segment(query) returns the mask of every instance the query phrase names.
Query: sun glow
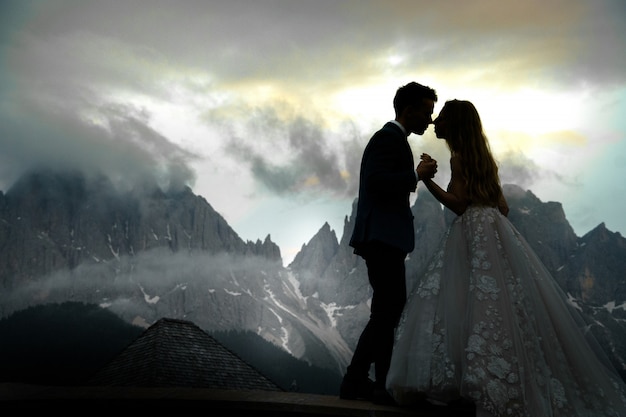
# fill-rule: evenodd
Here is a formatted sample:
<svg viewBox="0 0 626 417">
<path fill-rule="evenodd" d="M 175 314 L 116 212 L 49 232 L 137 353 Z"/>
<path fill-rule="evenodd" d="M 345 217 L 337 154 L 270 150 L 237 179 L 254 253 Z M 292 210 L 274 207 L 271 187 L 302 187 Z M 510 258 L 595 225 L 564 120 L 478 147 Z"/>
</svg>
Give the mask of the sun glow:
<svg viewBox="0 0 626 417">
<path fill-rule="evenodd" d="M 393 95 L 398 86 L 396 85 L 384 85 L 367 86 L 344 89 L 335 93 L 331 100 L 335 109 L 337 109 L 336 113 L 341 117 L 351 119 L 358 124 L 366 124 L 368 128 L 395 117 L 392 105 Z"/>
<path fill-rule="evenodd" d="M 585 123 L 584 112 L 584 97 L 580 95 L 550 92 L 543 92 L 535 90 L 523 90 L 521 91 L 480 97 L 474 102 L 481 116 L 484 125 L 492 129 L 522 132 L 534 136 L 548 134 L 554 132 L 569 130 L 574 130 Z"/>
</svg>

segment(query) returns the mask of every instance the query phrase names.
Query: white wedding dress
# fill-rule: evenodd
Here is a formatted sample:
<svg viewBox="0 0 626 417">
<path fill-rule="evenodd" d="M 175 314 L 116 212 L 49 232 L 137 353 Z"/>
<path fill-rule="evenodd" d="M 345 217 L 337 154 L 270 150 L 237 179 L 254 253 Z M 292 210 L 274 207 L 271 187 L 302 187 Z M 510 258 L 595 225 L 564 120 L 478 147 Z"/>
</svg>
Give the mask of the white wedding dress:
<svg viewBox="0 0 626 417">
<path fill-rule="evenodd" d="M 495 208 L 469 207 L 463 215 L 456 218 L 426 272 L 409 296 L 397 332 L 387 384 L 387 388 L 400 405 L 409 405 L 425 395 L 434 400 L 446 402 L 462 397 L 475 402 L 478 415 L 517 417 L 626 416 L 626 387 L 594 339 L 584 332 L 584 322 L 569 303 L 564 293 L 525 240 L 505 216 Z"/>
</svg>

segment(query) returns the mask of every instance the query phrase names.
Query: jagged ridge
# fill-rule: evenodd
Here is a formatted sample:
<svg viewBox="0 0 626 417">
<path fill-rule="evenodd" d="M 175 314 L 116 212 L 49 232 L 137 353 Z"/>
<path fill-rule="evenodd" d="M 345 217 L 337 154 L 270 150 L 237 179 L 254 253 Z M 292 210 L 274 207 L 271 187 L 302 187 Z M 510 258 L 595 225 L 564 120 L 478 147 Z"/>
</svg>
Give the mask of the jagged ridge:
<svg viewBox="0 0 626 417">
<path fill-rule="evenodd" d="M 285 269 L 282 265 L 279 248 L 267 236 L 264 242 L 244 242 L 210 204 L 190 190 L 163 191 L 154 186 L 120 193 L 104 178 L 86 178 L 75 173 L 45 173 L 33 173 L 22 179 L 5 195 L 0 192 L 0 303 L 2 315 L 40 303 L 73 300 L 101 304 L 130 322 L 149 324 L 164 316 L 189 320 L 208 330 L 251 330 L 296 356 L 322 367 L 344 368 L 369 313 L 368 304 L 370 293 L 364 262 L 348 246 L 356 205 L 345 219 L 341 239 L 326 222 Z M 581 238 L 576 236 L 566 218 L 560 203 L 540 201 L 533 193 L 511 185 L 504 188 L 511 207 L 510 219 L 522 233 L 572 299 L 595 323 L 591 328 L 611 353 L 613 361 L 622 366 L 626 353 L 626 340 L 623 322 L 626 315 L 626 240 L 618 233 L 612 233 L 602 224 Z M 421 190 L 412 209 L 415 217 L 416 248 L 406 262 L 409 286 L 418 277 L 445 232 L 452 216 L 428 193 Z"/>
</svg>

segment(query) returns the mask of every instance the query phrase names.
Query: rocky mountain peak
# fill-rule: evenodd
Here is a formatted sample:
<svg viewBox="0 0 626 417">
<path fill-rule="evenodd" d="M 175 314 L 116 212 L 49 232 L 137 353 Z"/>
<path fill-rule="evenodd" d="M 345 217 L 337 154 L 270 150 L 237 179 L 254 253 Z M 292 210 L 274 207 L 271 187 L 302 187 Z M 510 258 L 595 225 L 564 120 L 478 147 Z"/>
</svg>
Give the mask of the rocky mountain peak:
<svg viewBox="0 0 626 417">
<path fill-rule="evenodd" d="M 520 187 L 513 185 L 504 185 L 503 191 L 510 208 L 508 217 L 518 230 L 533 247 L 544 264 L 551 270 L 555 270 L 566 262 L 572 251 L 576 249 L 578 237 L 567 220 L 561 203 L 555 202 L 542 202 L 530 191 L 523 191 Z"/>
<path fill-rule="evenodd" d="M 597 226 L 582 237 L 582 242 L 593 241 L 598 241 L 609 242 L 618 244 L 623 241 L 622 236 L 619 232 L 613 232 L 607 229 L 606 224 L 603 222 Z"/>
<path fill-rule="evenodd" d="M 174 253 L 181 251 L 205 251 L 209 253 L 227 252 L 233 254 L 261 256 L 280 263 L 280 249 L 267 237 L 263 243 L 244 242 L 204 198 L 194 195 L 189 188 L 165 191 L 148 184 L 139 191 L 120 191 L 105 177 L 86 177 L 78 172 L 37 171 L 25 175 L 4 195 L 0 209 L 0 287 L 6 288 L 61 269 L 71 270 L 80 264 L 105 262 L 115 264 L 123 256 L 135 256 L 138 252 L 163 247 Z"/>
<path fill-rule="evenodd" d="M 290 270 L 297 271 L 306 269 L 315 273 L 321 276 L 326 268 L 331 259 L 335 256 L 339 244 L 334 230 L 331 229 L 329 224 L 325 222 L 318 232 L 311 238 L 308 244 L 304 244 L 299 252 L 289 266 Z"/>
<path fill-rule="evenodd" d="M 370 292 L 365 263 L 349 245 L 356 213 L 356 198 L 346 219 L 340 240 L 326 222 L 287 267 L 283 268 L 279 249 L 269 234 L 262 240 L 244 242 L 204 198 L 195 195 L 190 188 L 164 190 L 149 184 L 139 189 L 121 191 L 106 178 L 86 177 L 69 173 L 39 172 L 23 178 L 5 194 L 0 193 L 0 316 L 37 303 L 72 299 L 105 306 L 128 321 L 147 324 L 164 316 L 191 320 L 209 330 L 245 329 L 254 331 L 297 356 L 322 366 L 344 366 L 368 317 Z M 572 301 L 589 315 L 592 330 L 613 353 L 618 363 L 626 363 L 625 323 L 626 315 L 626 239 L 601 224 L 581 238 L 575 236 L 559 202 L 542 202 L 531 192 L 512 185 L 503 186 L 511 210 L 508 217 L 533 248 Z M 406 259 L 408 286 L 421 275 L 454 215 L 421 186 L 414 202 L 415 249 Z"/>
<path fill-rule="evenodd" d="M 593 304 L 600 305 L 609 300 L 620 304 L 626 300 L 626 240 L 618 233 L 612 232 L 607 229 L 604 223 L 602 223 L 578 240 L 578 245 L 562 268 L 557 271 L 556 278 L 563 287 L 574 296 Z M 616 277 L 613 279 L 606 279 L 606 277 Z"/>
<path fill-rule="evenodd" d="M 271 240 L 270 234 L 268 234 L 265 239 L 261 242 L 260 238 L 255 242 L 248 241 L 247 245 L 248 249 L 247 254 L 250 254 L 262 257 L 275 262 L 282 264 L 282 259 L 280 249 L 278 245 Z"/>
<path fill-rule="evenodd" d="M 335 231 L 331 229 L 329 224 L 325 222 L 318 232 L 311 238 L 308 244 L 304 244 L 298 253 L 288 267 L 295 274 L 301 285 L 300 289 L 303 295 L 307 296 L 315 294 L 319 295 L 320 288 L 320 281 L 329 265 L 335 257 L 339 246 Z"/>
</svg>

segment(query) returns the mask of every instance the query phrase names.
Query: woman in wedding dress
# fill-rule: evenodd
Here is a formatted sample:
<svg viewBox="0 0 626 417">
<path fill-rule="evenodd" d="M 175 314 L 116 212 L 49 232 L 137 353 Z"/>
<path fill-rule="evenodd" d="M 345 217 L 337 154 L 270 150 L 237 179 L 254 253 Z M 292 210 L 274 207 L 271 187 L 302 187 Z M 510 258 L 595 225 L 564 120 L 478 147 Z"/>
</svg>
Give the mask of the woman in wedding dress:
<svg viewBox="0 0 626 417">
<path fill-rule="evenodd" d="M 566 296 L 528 244 L 506 217 L 509 209 L 502 194 L 497 168 L 475 107 L 468 101 L 451 100 L 447 102 L 434 122 L 436 136 L 445 140 L 451 152 L 451 179 L 445 191 L 432 180 L 424 180 L 425 185 L 443 205 L 457 214 L 435 256 L 409 296 L 397 331 L 387 388 L 398 404 L 408 406 L 426 398 L 447 403 L 461 399 L 474 402 L 477 416 L 535 417 L 626 416 L 626 386 L 589 332 L 585 332 L 583 319 L 568 303 Z"/>
</svg>

